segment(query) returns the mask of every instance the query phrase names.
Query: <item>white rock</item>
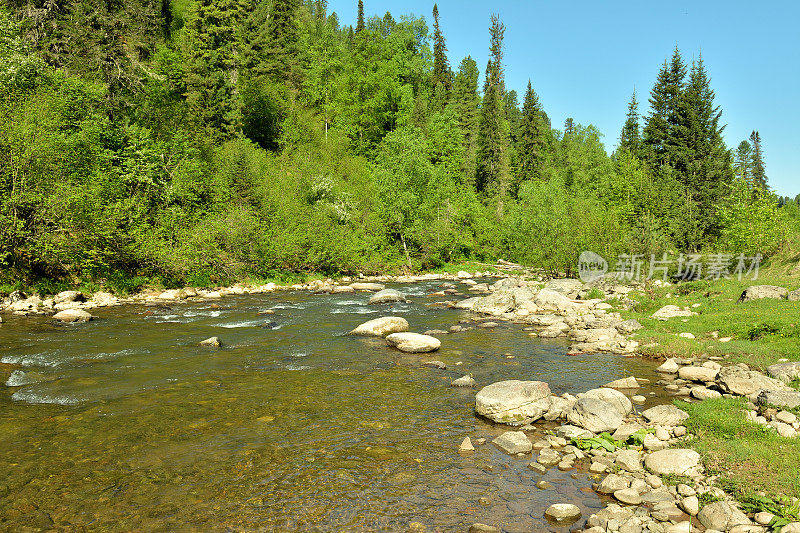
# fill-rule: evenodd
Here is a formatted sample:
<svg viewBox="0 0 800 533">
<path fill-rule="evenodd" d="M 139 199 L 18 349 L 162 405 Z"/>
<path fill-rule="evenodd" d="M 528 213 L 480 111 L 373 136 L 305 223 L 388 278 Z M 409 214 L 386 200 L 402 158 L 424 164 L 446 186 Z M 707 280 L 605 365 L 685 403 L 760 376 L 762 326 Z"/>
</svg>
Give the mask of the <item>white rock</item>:
<svg viewBox="0 0 800 533">
<path fill-rule="evenodd" d="M 86 322 L 92 320 L 93 318 L 91 314 L 81 309 L 68 309 L 55 314 L 53 318 L 61 322 L 69 323 L 80 322 Z"/>
<path fill-rule="evenodd" d="M 654 313 L 651 317 L 652 318 L 660 320 L 667 320 L 671 318 L 680 317 L 689 317 L 693 315 L 693 313 L 687 309 L 683 309 L 675 305 L 668 305 L 663 307 Z"/>
<path fill-rule="evenodd" d="M 607 388 L 627 390 L 640 388 L 640 386 L 638 382 L 634 376 L 629 376 L 631 377 L 616 380 L 608 383 L 603 386 Z"/>
<path fill-rule="evenodd" d="M 507 453 L 513 455 L 521 453 L 528 453 L 532 451 L 532 444 L 524 432 L 518 431 L 508 431 L 491 441 L 497 446 L 504 450 Z"/>
<path fill-rule="evenodd" d="M 470 437 L 465 437 L 461 444 L 459 448 L 459 451 L 465 452 L 470 451 L 474 451 L 474 446 L 472 445 Z"/>
<path fill-rule="evenodd" d="M 705 382 L 713 382 L 717 377 L 720 370 L 694 366 L 687 366 L 680 368 L 678 374 L 680 378 L 690 381 Z"/>
<path fill-rule="evenodd" d="M 471 375 L 466 375 L 452 381 L 450 386 L 457 387 L 471 387 L 475 386 L 476 382 Z"/>
<path fill-rule="evenodd" d="M 655 474 L 662 475 L 672 474 L 679 475 L 687 475 L 697 470 L 701 456 L 695 450 L 682 449 L 667 449 L 650 453 L 645 460 L 645 467 Z"/>
<path fill-rule="evenodd" d="M 540 419 L 550 406 L 550 389 L 546 383 L 538 381 L 527 381 L 509 380 L 494 383 L 483 388 L 476 395 L 476 413 L 497 422 L 513 425 L 519 425 Z"/>
<path fill-rule="evenodd" d="M 441 341 L 434 337 L 417 333 L 403 332 L 389 334 L 386 338 L 387 345 L 394 347 L 403 352 L 410 353 L 428 353 L 438 350 L 441 346 Z"/>
<path fill-rule="evenodd" d="M 579 508 L 573 504 L 553 504 L 546 510 L 545 515 L 552 520 L 563 523 L 564 522 L 572 522 L 580 518 L 581 512 Z"/>
<path fill-rule="evenodd" d="M 351 335 L 384 337 L 390 334 L 404 332 L 408 331 L 409 327 L 407 320 L 401 317 L 383 317 L 371 320 L 360 325 L 349 333 Z"/>
<path fill-rule="evenodd" d="M 198 345 L 203 346 L 220 347 L 221 346 L 221 342 L 219 338 L 215 336 L 202 341 Z"/>
<path fill-rule="evenodd" d="M 663 364 L 656 369 L 657 372 L 673 374 L 678 372 L 680 367 L 675 361 L 675 360 L 671 358 L 666 360 Z"/>
<path fill-rule="evenodd" d="M 673 427 L 679 425 L 689 418 L 688 413 L 679 409 L 673 405 L 666 404 L 668 405 L 658 405 L 643 411 L 642 414 L 651 423 L 667 427 Z"/>
<path fill-rule="evenodd" d="M 398 291 L 393 289 L 384 289 L 373 294 L 369 299 L 368 304 L 379 304 L 388 303 L 405 302 L 406 298 Z"/>
</svg>

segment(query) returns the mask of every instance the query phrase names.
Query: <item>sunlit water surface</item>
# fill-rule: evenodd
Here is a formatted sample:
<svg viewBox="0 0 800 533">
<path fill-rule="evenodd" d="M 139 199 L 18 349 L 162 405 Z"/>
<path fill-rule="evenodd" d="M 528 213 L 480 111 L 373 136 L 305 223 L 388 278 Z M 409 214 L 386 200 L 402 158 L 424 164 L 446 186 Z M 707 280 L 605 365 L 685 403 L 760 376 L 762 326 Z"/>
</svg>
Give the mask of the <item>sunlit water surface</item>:
<svg viewBox="0 0 800 533">
<path fill-rule="evenodd" d="M 193 302 L 159 306 L 128 306 L 93 311 L 98 320 L 78 325 L 56 325 L 51 318 L 8 318 L 0 327 L 0 358 L 3 378 L 9 380 L 0 397 L 0 529 L 135 530 L 398 531 L 417 520 L 435 531 L 463 531 L 475 521 L 499 525 L 506 531 L 567 531 L 548 523 L 542 514 L 551 503 L 574 502 L 587 513 L 602 506 L 586 472 L 551 470 L 542 477 L 526 467 L 532 458 L 509 457 L 488 443 L 467 456 L 456 452 L 463 437 L 492 439 L 504 430 L 474 416 L 474 391 L 448 387 L 451 380 L 470 372 L 481 386 L 504 379 L 534 379 L 548 382 L 555 393 L 577 393 L 626 376 L 652 377 L 653 364 L 612 355 L 567 356 L 567 342 L 531 339 L 521 326 L 509 324 L 442 336 L 442 349 L 431 356 L 405 355 L 387 347 L 382 340 L 350 337 L 344 334 L 366 320 L 388 314 L 407 317 L 413 331 L 447 329 L 468 316 L 463 312 L 432 306 L 437 283 L 396 286 L 412 300 L 404 304 L 367 306 L 368 294 L 316 295 L 297 293 L 231 297 L 217 302 Z M 219 349 L 198 347 L 199 340 L 218 335 L 225 345 Z M 420 366 L 429 358 L 446 362 L 447 371 Z M 534 484 L 545 478 L 554 488 L 540 491 Z M 264 309 L 275 309 L 275 315 L 258 315 Z"/>
</svg>

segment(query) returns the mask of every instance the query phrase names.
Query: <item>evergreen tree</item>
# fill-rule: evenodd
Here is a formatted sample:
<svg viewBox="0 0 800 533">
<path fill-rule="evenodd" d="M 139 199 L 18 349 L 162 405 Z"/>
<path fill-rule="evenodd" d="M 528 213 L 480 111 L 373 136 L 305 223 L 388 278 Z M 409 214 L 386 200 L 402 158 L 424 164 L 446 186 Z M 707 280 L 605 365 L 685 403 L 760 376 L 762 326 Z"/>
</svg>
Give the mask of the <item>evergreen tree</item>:
<svg viewBox="0 0 800 533">
<path fill-rule="evenodd" d="M 639 152 L 641 143 L 639 113 L 635 89 L 628 105 L 628 109 L 625 123 L 624 123 L 620 138 L 620 149 L 627 150 L 636 156 Z"/>
<path fill-rule="evenodd" d="M 361 32 L 365 29 L 365 24 L 364 7 L 363 0 L 358 0 L 358 8 L 357 23 L 355 31 L 356 35 Z"/>
<path fill-rule="evenodd" d="M 440 28 L 438 7 L 435 3 L 433 8 L 434 30 L 434 61 L 432 83 L 437 109 L 441 109 L 448 100 L 452 89 L 453 77 L 446 54 L 447 48 Z"/>
<path fill-rule="evenodd" d="M 746 182 L 752 187 L 752 166 L 752 147 L 747 140 L 743 140 L 737 148 L 736 152 L 734 165 L 736 178 Z"/>
<path fill-rule="evenodd" d="M 475 185 L 477 146 L 480 118 L 480 97 L 478 93 L 478 83 L 479 73 L 477 64 L 472 57 L 468 56 L 460 62 L 458 73 L 455 77 L 452 95 L 452 105 L 457 116 L 463 140 L 464 156 L 464 166 L 463 171 L 464 179 L 467 184 Z"/>
<path fill-rule="evenodd" d="M 538 179 L 544 179 L 544 164 L 548 148 L 549 134 L 549 126 L 545 115 L 542 109 L 537 95 L 533 89 L 529 79 L 524 99 L 520 131 L 520 139 L 518 151 L 519 163 L 519 180 Z"/>
<path fill-rule="evenodd" d="M 198 0 L 191 11 L 186 23 L 187 67 L 186 77 L 187 93 L 187 101 L 195 116 L 202 124 L 210 126 L 227 135 L 231 135 L 241 127 L 241 106 L 236 88 L 239 72 L 239 60 L 237 32 L 245 14 L 246 0 Z"/>
<path fill-rule="evenodd" d="M 508 127 L 505 117 L 503 101 L 504 90 L 503 85 L 503 40 L 505 28 L 497 15 L 492 15 L 490 33 L 490 48 L 491 56 L 488 67 L 487 87 L 482 103 L 478 146 L 479 146 L 476 187 L 479 192 L 492 192 L 502 198 L 508 190 L 510 174 Z"/>
<path fill-rule="evenodd" d="M 575 130 L 574 124 L 574 120 L 572 117 L 568 117 L 565 121 L 564 128 L 564 137 L 566 137 L 573 134 Z"/>
<path fill-rule="evenodd" d="M 763 151 L 762 149 L 760 135 L 758 131 L 753 131 L 750 136 L 750 140 L 752 147 L 751 158 L 752 180 L 752 184 L 765 190 L 767 186 L 767 177 L 765 173 L 765 168 L 763 160 Z"/>
<path fill-rule="evenodd" d="M 679 134 L 677 130 L 680 123 L 681 98 L 685 87 L 686 68 L 677 46 L 669 63 L 665 60 L 652 90 L 650 100 L 651 112 L 647 119 L 643 132 L 642 139 L 645 154 L 651 164 L 655 168 L 665 164 L 672 166 L 677 155 L 676 150 L 680 145 L 676 138 Z"/>
</svg>

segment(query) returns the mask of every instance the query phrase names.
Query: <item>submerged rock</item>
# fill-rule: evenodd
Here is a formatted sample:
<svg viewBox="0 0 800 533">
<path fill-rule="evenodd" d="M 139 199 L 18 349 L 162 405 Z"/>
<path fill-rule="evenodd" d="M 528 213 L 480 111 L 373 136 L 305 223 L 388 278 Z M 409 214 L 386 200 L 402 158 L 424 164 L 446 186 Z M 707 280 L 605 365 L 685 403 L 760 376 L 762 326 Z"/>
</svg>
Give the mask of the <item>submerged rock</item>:
<svg viewBox="0 0 800 533">
<path fill-rule="evenodd" d="M 542 417 L 550 405 L 549 399 L 550 393 L 549 387 L 546 383 L 538 381 L 529 381 L 509 380 L 494 383 L 483 388 L 476 395 L 476 413 L 497 422 L 512 425 L 521 425 L 527 422 L 537 420 Z"/>
<path fill-rule="evenodd" d="M 222 343 L 218 337 L 214 336 L 214 337 L 209 338 L 200 342 L 199 345 L 201 346 L 220 347 Z"/>
<path fill-rule="evenodd" d="M 350 335 L 363 336 L 368 336 L 385 337 L 390 334 L 404 332 L 408 331 L 409 327 L 407 320 L 401 317 L 383 317 L 371 320 L 360 325 L 349 333 Z"/>
<path fill-rule="evenodd" d="M 466 436 L 459 447 L 459 451 L 466 452 L 475 450 L 474 446 L 472 444 L 470 437 Z"/>
<path fill-rule="evenodd" d="M 545 512 L 545 516 L 557 522 L 572 522 L 581 517 L 581 512 L 579 508 L 573 504 L 564 503 L 560 504 L 552 504 Z"/>
<path fill-rule="evenodd" d="M 394 347 L 403 352 L 410 353 L 425 353 L 432 352 L 439 349 L 441 345 L 441 341 L 434 337 L 417 333 L 403 332 L 389 334 L 386 338 L 387 345 Z"/>
<path fill-rule="evenodd" d="M 471 375 L 467 375 L 456 379 L 451 382 L 451 386 L 456 387 L 471 387 L 475 386 L 476 382 Z"/>
<path fill-rule="evenodd" d="M 526 435 L 526 434 L 520 431 L 508 431 L 491 441 L 497 446 L 504 450 L 507 454 L 515 455 L 519 453 L 528 453 L 532 451 L 532 444 Z"/>
<path fill-rule="evenodd" d="M 640 387 L 639 383 L 634 376 L 629 376 L 631 377 L 616 380 L 611 382 L 604 385 L 607 388 L 628 390 L 632 389 L 636 389 Z"/>
</svg>

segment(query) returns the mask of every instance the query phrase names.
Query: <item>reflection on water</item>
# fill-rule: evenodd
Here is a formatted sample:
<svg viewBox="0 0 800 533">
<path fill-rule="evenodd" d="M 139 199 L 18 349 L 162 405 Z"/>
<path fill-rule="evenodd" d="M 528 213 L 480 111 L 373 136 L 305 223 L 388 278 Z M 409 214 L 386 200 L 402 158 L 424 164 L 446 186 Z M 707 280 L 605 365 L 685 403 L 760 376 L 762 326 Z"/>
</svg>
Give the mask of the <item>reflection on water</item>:
<svg viewBox="0 0 800 533">
<path fill-rule="evenodd" d="M 600 355 L 568 357 L 564 341 L 532 340 L 519 326 L 502 324 L 492 331 L 480 329 L 442 336 L 442 349 L 433 356 L 449 365 L 445 371 L 420 366 L 428 357 L 404 355 L 387 348 L 381 340 L 344 336 L 360 322 L 389 313 L 407 317 L 413 330 L 446 329 L 466 317 L 462 312 L 430 306 L 434 283 L 397 287 L 410 295 L 410 303 L 367 306 L 368 294 L 312 295 L 301 293 L 233 297 L 220 302 L 221 310 L 202 302 L 95 310 L 100 320 L 73 326 L 55 325 L 50 318 L 8 319 L 0 328 L 1 378 L 9 383 L 0 396 L 0 529 L 149 529 L 397 530 L 416 520 L 437 531 L 463 530 L 475 520 L 500 525 L 507 531 L 561 531 L 545 522 L 543 512 L 551 503 L 571 501 L 588 511 L 601 505 L 585 473 L 551 471 L 542 476 L 525 467 L 531 458 L 508 457 L 487 443 L 466 457 L 456 453 L 463 436 L 492 438 L 504 430 L 473 416 L 474 391 L 449 388 L 449 380 L 470 372 L 481 386 L 503 379 L 536 379 L 548 382 L 555 393 L 579 392 L 620 377 L 652 375 L 652 366 L 639 360 Z M 221 349 L 196 346 L 199 340 L 216 335 L 225 343 Z M 554 486 L 542 492 L 534 486 L 542 478 Z M 264 317 L 258 313 L 271 307 L 276 313 Z"/>
</svg>

